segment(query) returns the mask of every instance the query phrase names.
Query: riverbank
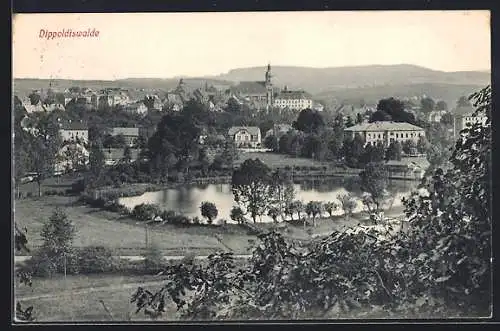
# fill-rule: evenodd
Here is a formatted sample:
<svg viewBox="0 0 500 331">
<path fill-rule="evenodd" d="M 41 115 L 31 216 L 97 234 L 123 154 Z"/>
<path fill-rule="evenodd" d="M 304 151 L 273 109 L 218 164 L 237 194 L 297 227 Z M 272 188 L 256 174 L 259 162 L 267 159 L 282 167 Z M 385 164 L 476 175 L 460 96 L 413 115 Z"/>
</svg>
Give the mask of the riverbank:
<svg viewBox="0 0 500 331">
<path fill-rule="evenodd" d="M 151 224 L 147 226 L 126 215 L 91 207 L 77 201 L 75 197 L 53 196 L 47 196 L 40 198 L 23 199 L 15 202 L 15 220 L 21 228 L 26 227 L 28 231 L 29 247 L 34 250 L 42 244 L 40 233 L 43 225 L 49 218 L 56 207 L 62 208 L 75 225 L 77 230 L 76 236 L 73 244 L 77 247 L 98 246 L 104 246 L 112 249 L 116 255 L 143 255 L 146 251 L 146 246 L 155 245 L 165 255 L 206 255 L 219 251 L 228 251 L 237 254 L 248 254 L 258 241 L 257 234 L 240 225 L 234 224 L 227 224 L 223 226 L 209 226 L 205 225 L 189 226 L 182 226 L 171 224 Z M 309 240 L 316 235 L 323 235 L 361 224 L 366 224 L 368 216 L 361 211 L 347 218 L 342 215 L 317 219 L 317 227 L 308 226 L 304 228 L 302 223 L 282 222 L 278 228 L 281 233 L 286 237 L 293 240 Z M 402 216 L 403 206 L 394 206 L 390 212 L 385 212 L 388 217 Z M 263 230 L 268 230 L 275 225 L 271 223 L 257 223 L 254 225 Z"/>
</svg>

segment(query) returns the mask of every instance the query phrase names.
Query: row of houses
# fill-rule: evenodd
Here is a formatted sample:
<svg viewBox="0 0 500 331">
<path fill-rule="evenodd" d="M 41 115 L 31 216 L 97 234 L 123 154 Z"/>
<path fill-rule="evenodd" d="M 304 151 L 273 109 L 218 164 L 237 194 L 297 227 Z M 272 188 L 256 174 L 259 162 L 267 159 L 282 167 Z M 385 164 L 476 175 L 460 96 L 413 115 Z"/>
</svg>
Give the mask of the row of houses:
<svg viewBox="0 0 500 331">
<path fill-rule="evenodd" d="M 204 87 L 196 88 L 188 87 L 181 77 L 176 88 L 167 92 L 149 94 L 132 97 L 132 91 L 120 88 L 111 88 L 95 91 L 88 88 L 72 88 L 56 93 L 49 89 L 52 96 L 50 100 L 56 100 L 50 105 L 44 105 L 42 99 L 48 100 L 44 97 L 34 105 L 28 97 L 22 100 L 24 106 L 28 112 L 51 111 L 57 109 L 64 110 L 70 102 L 85 104 L 96 110 L 108 107 L 117 107 L 127 112 L 142 115 L 151 110 L 161 111 L 165 110 L 174 111 L 180 111 L 187 102 L 193 99 L 207 106 L 210 111 L 224 111 L 230 98 L 241 104 L 245 104 L 256 110 L 270 109 L 272 107 L 299 111 L 308 108 L 323 111 L 324 106 L 313 100 L 310 94 L 302 90 L 289 90 L 286 85 L 283 90 L 273 86 L 271 68 L 269 64 L 263 81 L 242 81 L 235 85 L 208 86 L 206 82 Z M 33 92 L 42 94 L 38 90 Z"/>
</svg>

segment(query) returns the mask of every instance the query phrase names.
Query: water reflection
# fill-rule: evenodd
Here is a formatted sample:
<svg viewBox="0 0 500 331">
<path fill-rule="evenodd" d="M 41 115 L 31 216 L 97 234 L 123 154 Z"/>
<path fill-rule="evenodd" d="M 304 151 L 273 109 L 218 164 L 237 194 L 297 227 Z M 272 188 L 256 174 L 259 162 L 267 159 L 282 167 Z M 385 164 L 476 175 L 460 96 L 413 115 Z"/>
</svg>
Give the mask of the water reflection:
<svg viewBox="0 0 500 331">
<path fill-rule="evenodd" d="M 135 206 L 142 203 L 154 203 L 166 210 L 172 210 L 190 217 L 197 216 L 201 218 L 200 206 L 203 201 L 209 201 L 215 203 L 219 211 L 217 219 L 224 219 L 230 222 L 230 209 L 237 204 L 233 200 L 230 184 L 209 184 L 211 185 L 187 186 L 174 189 L 168 189 L 156 192 L 148 192 L 140 196 L 121 198 L 119 202 L 131 209 Z M 362 196 L 359 187 L 359 183 L 351 178 L 339 178 L 326 181 L 306 181 L 294 184 L 296 195 L 296 199 L 301 200 L 305 203 L 312 200 L 325 202 L 336 200 L 339 194 L 351 193 L 358 197 Z M 411 181 L 396 181 L 394 180 L 390 182 L 389 190 L 395 198 L 393 206 L 401 205 L 401 198 L 408 194 L 419 183 Z M 363 207 L 361 201 L 358 201 L 355 211 L 360 211 Z M 273 221 L 267 216 L 262 216 L 262 221 Z M 343 213 L 339 210 L 337 214 Z"/>
</svg>

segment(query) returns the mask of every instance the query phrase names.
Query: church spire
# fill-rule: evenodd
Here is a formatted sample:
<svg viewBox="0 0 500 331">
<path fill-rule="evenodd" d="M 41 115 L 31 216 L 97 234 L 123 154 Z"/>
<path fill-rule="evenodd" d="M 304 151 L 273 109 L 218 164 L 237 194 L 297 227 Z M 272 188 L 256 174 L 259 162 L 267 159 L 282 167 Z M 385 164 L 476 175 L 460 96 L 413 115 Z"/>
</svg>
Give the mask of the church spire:
<svg viewBox="0 0 500 331">
<path fill-rule="evenodd" d="M 265 75 L 265 79 L 266 85 L 271 85 L 271 78 L 272 76 L 271 71 L 271 67 L 270 63 L 268 63 L 267 70 Z"/>
</svg>

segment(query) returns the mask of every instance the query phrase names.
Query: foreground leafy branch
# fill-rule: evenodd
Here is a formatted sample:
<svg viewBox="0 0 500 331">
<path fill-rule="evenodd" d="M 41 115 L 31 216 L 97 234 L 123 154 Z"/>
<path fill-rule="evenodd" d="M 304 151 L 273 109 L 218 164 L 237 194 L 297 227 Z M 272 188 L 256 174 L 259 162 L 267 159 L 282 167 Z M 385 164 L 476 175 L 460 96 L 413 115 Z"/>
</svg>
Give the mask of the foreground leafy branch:
<svg viewBox="0 0 500 331">
<path fill-rule="evenodd" d="M 485 125 L 477 124 L 463 130 L 450 160 L 454 167 L 446 171 L 439 169 L 429 178 L 423 180 L 417 192 L 404 202 L 409 229 L 392 234 L 388 231 L 362 228 L 336 232 L 325 238 L 302 245 L 286 242 L 282 235 L 274 231 L 259 235 L 261 243 L 256 247 L 250 260 L 244 263 L 235 260 L 230 253 L 212 254 L 205 264 L 185 263 L 166 267 L 166 284 L 155 293 L 139 288 L 131 300 L 137 307 L 137 312 L 143 311 L 154 318 L 160 317 L 169 301 L 175 303 L 182 319 L 201 320 L 226 319 L 274 319 L 333 318 L 379 307 L 399 316 L 406 316 L 420 312 L 426 317 L 445 316 L 446 309 L 471 310 L 484 316 L 491 310 L 490 292 L 491 268 L 491 188 L 491 136 L 489 115 L 491 111 L 491 87 L 471 96 L 479 112 L 489 117 Z"/>
</svg>

